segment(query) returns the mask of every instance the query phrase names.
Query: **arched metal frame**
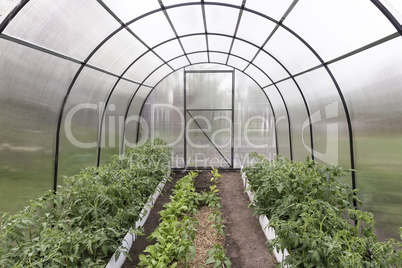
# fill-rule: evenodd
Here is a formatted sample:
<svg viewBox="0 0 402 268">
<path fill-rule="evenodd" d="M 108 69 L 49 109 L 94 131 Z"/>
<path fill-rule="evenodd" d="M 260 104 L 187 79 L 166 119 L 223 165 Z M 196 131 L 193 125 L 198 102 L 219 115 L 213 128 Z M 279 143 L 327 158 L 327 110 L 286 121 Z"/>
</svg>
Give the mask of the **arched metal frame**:
<svg viewBox="0 0 402 268">
<path fill-rule="evenodd" d="M 288 121 L 289 141 L 290 145 L 292 145 L 291 131 L 290 116 L 288 110 L 287 105 L 279 89 L 276 85 L 274 85 L 280 95 L 281 95 L 283 103 L 285 107 L 286 112 Z M 242 70 L 239 69 L 233 66 L 226 64 L 226 66 L 229 66 L 243 73 L 249 77 L 259 86 L 270 103 L 270 101 L 266 93 L 258 82 Z M 127 117 L 130 106 L 139 88 L 138 86 L 138 88 L 132 96 L 129 101 L 130 105 L 127 108 L 125 115 L 125 122 Z M 262 70 L 257 66 L 255 64 L 255 67 L 265 74 L 268 79 L 273 83 L 274 83 L 272 79 Z M 143 80 L 144 83 L 150 75 L 151 76 L 154 72 L 155 72 L 161 67 L 164 65 L 161 65 L 158 67 Z M 190 55 L 200 53 L 204 53 L 207 51 L 195 51 L 187 54 Z M 208 52 L 226 54 L 225 52 L 217 51 L 210 51 Z M 214 62 L 208 61 L 210 62 L 203 62 L 206 63 L 212 63 L 216 64 L 223 65 L 222 63 L 218 62 Z M 232 56 L 245 60 L 245 59 L 237 55 L 233 54 L 232 55 Z M 183 56 L 184 55 L 180 55 L 168 61 L 172 61 L 178 58 Z M 292 147 L 290 146 L 290 153 L 292 159 Z M 192 64 L 185 66 L 180 67 L 182 68 L 186 67 L 191 65 Z M 140 116 L 142 112 L 142 107 L 139 114 Z M 123 152 L 123 148 L 121 148 L 120 152 Z M 137 132 L 137 142 L 138 140 L 138 131 Z M 155 86 L 150 92 L 150 93 L 154 90 Z M 277 154 L 279 149 L 277 145 Z M 161 80 L 157 83 L 158 85 L 161 81 Z M 272 105 L 271 103 L 271 107 L 273 110 Z M 200 62 L 196 64 L 201 64 Z M 162 78 L 163 80 L 166 76 Z M 276 144 L 277 142 L 277 137 L 276 139 Z M 174 72 L 171 72 L 169 75 Z M 143 104 L 144 105 L 146 99 Z M 139 126 L 140 122 L 138 122 Z M 124 136 L 124 132 L 123 130 L 123 134 Z M 276 129 L 275 132 L 276 134 Z M 138 126 L 137 129 L 138 130 Z"/>
<path fill-rule="evenodd" d="M 255 79 L 254 79 L 246 73 L 242 72 L 241 70 L 229 65 L 220 63 L 221 62 L 213 62 L 209 61 L 207 62 L 199 62 L 195 64 L 191 64 L 186 66 L 180 67 L 182 68 L 175 71 L 176 72 L 181 71 L 187 67 L 192 66 L 203 64 L 207 64 L 209 63 L 219 65 L 228 66 L 240 72 L 241 72 L 251 79 L 256 85 L 258 85 L 264 94 L 270 106 L 274 119 L 275 123 L 276 121 L 276 116 L 275 111 L 272 106 L 271 100 L 269 98 L 266 93 L 256 81 Z M 175 72 L 171 72 L 162 78 L 147 95 L 141 107 L 139 112 L 139 116 L 141 116 L 146 102 L 151 94 L 163 80 Z M 276 123 L 274 126 L 275 138 L 276 148 L 276 152 L 278 155 L 278 149 L 277 132 Z M 140 122 L 138 122 L 137 125 L 137 134 L 136 141 L 138 144 L 139 138 L 139 130 Z M 201 51 L 203 52 L 192 52 L 195 53 L 205 53 L 205 51 Z M 188 53 L 191 54 L 193 53 Z"/>
<path fill-rule="evenodd" d="M 360 52 L 370 47 L 402 35 L 402 26 L 383 4 L 378 0 L 370 0 L 377 7 L 396 29 L 399 32 L 390 36 L 355 51 L 328 62 L 324 62 L 317 52 L 303 39 L 289 28 L 282 24 L 282 21 L 277 21 L 255 10 L 249 9 L 244 6 L 245 1 L 239 6 L 224 3 L 206 2 L 203 0 L 199 3 L 183 3 L 164 7 L 162 1 L 159 1 L 161 8 L 146 13 L 136 18 L 125 24 L 100 0 L 96 0 L 122 25 L 102 41 L 98 45 L 81 64 L 70 85 L 63 99 L 58 121 L 56 142 L 55 147 L 54 172 L 54 190 L 56 190 L 57 182 L 58 159 L 59 147 L 59 137 L 64 108 L 74 84 L 84 67 L 88 65 L 89 60 L 105 42 L 109 40 L 112 36 L 121 30 L 125 29 L 135 36 L 143 45 L 149 49 L 168 66 L 174 71 L 174 69 L 157 54 L 136 36 L 127 26 L 132 23 L 140 19 L 157 12 L 163 11 L 168 18 L 166 11 L 167 9 L 191 5 L 201 5 L 204 21 L 205 33 L 207 48 L 208 62 L 209 60 L 208 34 L 210 35 L 207 30 L 205 19 L 205 5 L 215 5 L 233 8 L 240 9 L 240 13 L 247 11 L 270 20 L 278 26 L 275 27 L 282 27 L 294 36 L 300 41 L 314 54 L 321 64 L 308 70 L 301 72 L 305 73 L 323 67 L 330 76 L 336 88 L 344 109 L 347 121 L 349 137 L 351 168 L 354 169 L 354 150 L 352 126 L 349 111 L 343 94 L 334 76 L 330 70 L 328 64 Z M 12 19 L 25 7 L 29 0 L 22 0 L 7 16 L 0 25 L 0 32 L 2 38 L 5 38 L 2 33 Z M 355 174 L 356 173 L 352 172 L 352 187 L 356 188 Z M 114 90 L 110 90 L 105 100 L 109 100 Z M 115 87 L 119 80 L 123 78 L 124 72 L 115 83 Z M 102 112 L 103 118 L 107 104 L 105 105 Z M 293 79 L 300 73 L 285 79 Z M 294 1 L 291 6 L 291 8 L 298 2 Z M 314 132 L 310 131 L 311 140 Z M 30 47 L 36 49 L 34 45 L 27 45 Z M 137 90 L 145 84 L 141 83 Z M 303 99 L 308 110 L 307 102 Z M 176 39 L 179 38 L 175 30 Z M 184 55 L 187 56 L 182 45 Z M 131 103 L 126 109 L 129 110 Z M 228 58 L 231 55 L 229 50 Z M 101 117 L 100 122 L 104 120 Z M 171 22 L 170 25 L 174 28 Z M 233 39 L 237 37 L 232 36 Z"/>
<path fill-rule="evenodd" d="M 378 0 L 371 0 L 371 1 L 383 14 L 397 30 L 402 37 L 402 26 L 398 21 L 386 7 Z"/>
<path fill-rule="evenodd" d="M 203 35 L 206 33 L 194 33 L 180 36 L 166 40 L 158 44 L 144 52 L 139 56 L 130 64 L 126 68 L 119 77 L 115 84 L 108 95 L 112 94 L 119 81 L 120 77 L 122 79 L 127 71 L 141 58 L 158 47 L 172 41 L 174 41 L 178 38 L 180 38 Z M 254 65 L 251 61 L 249 65 L 252 65 L 262 72 L 271 82 L 273 86 L 274 85 L 281 97 L 286 111 L 288 122 L 289 141 L 290 147 L 290 156 L 292 160 L 293 158 L 292 141 L 290 117 L 288 110 L 287 105 L 279 89 L 275 83 L 266 72 L 262 70 L 258 65 Z M 236 37 L 231 36 L 226 34 L 214 33 L 208 33 L 208 35 L 214 35 L 242 41 L 257 48 L 262 51 L 268 55 L 284 69 L 288 75 L 293 76 L 290 72 L 278 59 L 268 52 L 252 43 L 244 39 Z M 156 68 L 141 82 L 136 84 L 139 85 L 130 99 L 129 104 L 126 110 L 124 118 L 126 120 L 130 106 L 136 94 L 141 86 L 145 85 L 146 80 L 155 72 L 161 67 L 165 65 L 164 63 Z M 198 53 L 203 53 L 207 52 L 209 56 L 209 52 L 216 53 L 220 53 L 227 54 L 226 52 L 218 51 L 197 51 L 177 56 L 167 61 L 170 62 L 176 59 L 184 56 L 188 59 L 187 55 Z M 101 133 L 103 118 L 100 118 L 99 134 L 98 141 L 102 140 L 101 139 Z M 98 154 L 97 163 L 100 163 L 100 143 L 98 143 Z M 298 84 L 296 80 L 292 78 L 303 98 L 304 97 Z M 233 53 L 230 55 L 239 58 L 247 62 L 247 60 Z M 104 109 L 106 109 L 108 105 L 108 97 L 105 101 Z M 310 136 L 312 140 L 312 125 L 310 122 Z M 264 88 L 258 82 L 253 79 L 259 86 L 260 88 Z M 238 69 L 239 72 L 245 73 L 245 69 L 243 70 Z M 308 107 L 305 101 L 306 110 L 309 111 Z M 120 150 L 120 152 L 123 153 L 123 145 Z M 104 112 L 102 110 L 101 115 L 104 116 Z M 310 116 L 308 119 L 312 122 Z M 264 92 L 265 96 L 267 94 Z M 124 130 L 123 133 L 124 136 Z M 312 155 L 313 158 L 313 152 Z"/>
</svg>

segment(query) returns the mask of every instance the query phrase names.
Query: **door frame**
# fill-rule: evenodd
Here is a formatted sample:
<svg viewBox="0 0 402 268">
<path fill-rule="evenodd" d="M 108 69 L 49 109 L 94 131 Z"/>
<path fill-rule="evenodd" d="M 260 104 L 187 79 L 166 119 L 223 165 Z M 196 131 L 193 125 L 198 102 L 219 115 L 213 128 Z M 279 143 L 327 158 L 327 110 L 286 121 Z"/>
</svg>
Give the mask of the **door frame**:
<svg viewBox="0 0 402 268">
<path fill-rule="evenodd" d="M 231 111 L 231 151 L 230 162 L 225 158 L 221 152 L 215 145 L 212 141 L 197 122 L 193 118 L 193 120 L 203 133 L 212 145 L 225 160 L 229 165 L 229 169 L 234 169 L 234 131 L 235 125 L 234 127 L 235 95 L 235 70 L 188 70 L 184 69 L 184 130 L 184 164 L 185 168 L 188 168 L 187 157 L 187 113 L 192 119 L 191 111 Z M 208 109 L 187 109 L 187 73 L 229 73 L 232 75 L 231 104 L 231 109 L 224 108 Z"/>
</svg>

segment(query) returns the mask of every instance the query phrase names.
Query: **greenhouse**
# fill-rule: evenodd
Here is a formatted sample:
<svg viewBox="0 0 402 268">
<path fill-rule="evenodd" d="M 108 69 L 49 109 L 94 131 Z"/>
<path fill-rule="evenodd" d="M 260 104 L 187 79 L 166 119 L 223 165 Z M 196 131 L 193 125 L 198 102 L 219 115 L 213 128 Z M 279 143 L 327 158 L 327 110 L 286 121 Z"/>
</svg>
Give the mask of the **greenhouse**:
<svg viewBox="0 0 402 268">
<path fill-rule="evenodd" d="M 42 215 L 22 221 L 21 230 L 30 225 L 38 225 L 38 219 L 50 213 L 35 214 L 40 206 L 32 200 L 53 200 L 53 209 L 65 207 L 67 201 L 61 199 L 66 194 L 65 186 L 87 189 L 77 178 L 101 177 L 113 172 L 105 169 L 114 163 L 120 171 L 128 165 L 134 177 L 157 176 L 168 178 L 172 173 L 211 170 L 217 181 L 217 173 L 233 172 L 247 176 L 250 183 L 249 190 L 256 194 L 253 205 L 258 214 L 274 218 L 271 226 L 279 236 L 286 226 L 275 228 L 275 211 L 258 207 L 261 202 L 259 194 L 265 188 L 275 188 L 278 202 L 292 210 L 294 194 L 290 190 L 305 173 L 323 180 L 305 190 L 303 199 L 319 193 L 319 201 L 307 200 L 321 209 L 333 201 L 335 207 L 324 213 L 319 230 L 333 214 L 342 213 L 353 226 L 365 222 L 355 233 L 336 233 L 339 239 L 351 234 L 372 239 L 370 214 L 374 216 L 376 242 L 392 241 L 396 244 L 370 247 L 367 241 L 363 242 L 371 251 L 392 252 L 392 247 L 398 248 L 396 266 L 401 265 L 402 185 L 402 2 L 398 0 L 222 0 L 209 1 L 167 0 L 0 0 L 0 214 L 7 213 L 0 221 L 0 266 L 11 263 L 30 268 L 1 246 L 14 244 L 32 232 L 11 236 L 7 229 L 14 215 Z M 74 262 L 71 256 L 67 264 L 44 262 L 45 267 L 90 267 L 89 262 Z M 312 260 L 328 261 L 334 267 L 344 267 L 320 251 L 310 251 Z M 308 225 L 304 215 L 293 210 L 284 218 Z M 288 183 L 274 175 L 269 180 L 271 186 L 261 179 L 282 172 L 292 180 Z M 64 216 L 53 216 L 48 232 L 54 231 Z M 18 246 L 23 258 L 33 259 L 32 253 L 21 253 L 29 247 Z M 141 195 L 147 197 L 155 191 L 158 182 Z M 133 164 L 139 166 L 146 163 L 149 169 L 131 170 Z M 289 244 L 280 249 L 288 249 L 292 259 L 295 251 Z M 133 180 L 130 189 L 144 187 Z M 123 155 L 129 155 L 131 161 L 121 160 Z M 151 162 L 161 169 L 154 172 Z M 109 177 L 106 189 L 114 183 Z M 15 242 L 5 240 L 19 236 Z M 33 262 L 31 267 L 43 267 Z M 348 201 L 339 201 L 343 195 Z"/>
</svg>

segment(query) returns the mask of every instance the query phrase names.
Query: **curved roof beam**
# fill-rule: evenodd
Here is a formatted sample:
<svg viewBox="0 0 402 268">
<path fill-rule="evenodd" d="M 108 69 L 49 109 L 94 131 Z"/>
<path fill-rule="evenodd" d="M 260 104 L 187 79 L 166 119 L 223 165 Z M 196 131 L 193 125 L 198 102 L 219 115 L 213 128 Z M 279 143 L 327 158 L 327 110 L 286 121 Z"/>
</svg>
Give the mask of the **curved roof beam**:
<svg viewBox="0 0 402 268">
<path fill-rule="evenodd" d="M 331 72 L 327 65 L 314 49 L 304 40 L 289 28 L 283 25 L 279 25 L 292 34 L 302 42 L 312 52 L 321 63 L 321 65 L 316 67 L 324 67 L 330 76 L 337 90 L 343 104 L 348 123 L 350 144 L 351 158 L 351 168 L 354 168 L 353 138 L 350 119 L 350 115 L 342 92 L 335 78 Z M 377 0 L 372 0 L 372 3 L 385 15 L 398 31 L 401 36 L 401 26 L 387 9 Z M 10 20 L 15 17 L 18 13 L 30 0 L 22 0 L 20 4 L 11 12 L 10 12 L 5 20 L 1 23 L 0 28 L 0 33 L 6 28 Z M 139 19 L 162 10 L 158 9 L 147 13 L 140 16 L 132 20 L 128 23 L 123 25 L 116 31 L 110 35 L 96 47 L 96 49 L 89 54 L 88 59 L 110 38 L 117 32 L 124 28 L 127 29 L 127 25 Z M 233 8 L 239 9 L 239 6 L 224 3 L 220 3 L 204 2 L 203 1 L 200 3 L 183 3 L 166 7 L 166 9 L 171 8 L 189 5 L 198 5 L 202 4 L 202 6 L 209 5 L 218 5 Z M 278 22 L 269 17 L 254 10 L 245 8 L 243 9 L 270 20 L 278 24 Z M 86 60 L 78 71 L 76 77 L 72 80 L 74 81 L 83 67 L 88 62 Z M 354 175 L 354 171 L 352 174 L 353 185 L 355 188 Z M 103 1 L 98 0 L 99 4 Z M 68 94 L 71 89 L 69 87 Z"/>
<path fill-rule="evenodd" d="M 402 26 L 389 10 L 378 0 L 371 0 L 371 1 L 383 14 L 397 30 L 402 37 Z"/>
<path fill-rule="evenodd" d="M 8 25 L 9 23 L 22 9 L 29 1 L 30 0 L 23 0 L 18 4 L 16 5 L 12 11 L 8 14 L 7 15 L 5 19 L 4 19 L 0 25 L 0 35 Z"/>
<path fill-rule="evenodd" d="M 82 64 L 80 69 L 77 72 L 67 92 L 63 101 L 62 106 L 60 111 L 59 122 L 57 129 L 57 138 L 60 133 L 61 122 L 66 102 L 73 86 L 80 73 L 89 60 L 99 49 L 103 44 L 118 32 L 123 29 L 125 29 L 128 31 L 145 46 L 151 51 L 166 64 L 171 68 L 171 66 L 166 62 L 158 55 L 148 46 L 133 32 L 126 26 L 134 22 L 151 14 L 153 14 L 162 10 L 167 15 L 161 3 L 162 8 L 158 10 L 154 10 L 142 15 L 138 17 L 126 24 L 123 23 L 102 1 L 98 0 L 98 1 L 121 25 L 122 26 L 111 34 L 98 45 L 90 54 Z M 228 7 L 236 8 L 238 9 L 240 7 L 227 4 L 219 3 L 204 3 L 202 4 L 215 5 L 220 5 Z M 55 158 L 58 159 L 59 139 L 56 138 Z M 57 160 L 55 162 L 55 169 L 54 184 L 57 185 L 57 168 L 58 164 Z M 198 3 L 192 3 L 188 4 L 180 4 L 167 7 L 171 8 L 183 6 L 193 4 L 200 4 Z M 241 17 L 241 13 L 240 12 L 236 29 L 238 29 Z M 176 32 L 171 22 L 169 21 L 176 35 L 175 39 L 179 40 Z M 263 73 L 268 77 L 266 73 L 257 66 L 256 67 Z M 233 39 L 232 46 L 236 36 L 227 36 Z M 241 40 L 243 41 L 255 46 L 252 42 L 248 42 L 247 40 Z M 106 98 L 109 99 L 112 93 L 111 91 Z M 244 1 L 241 8 L 244 9 Z M 281 95 L 282 99 L 284 100 L 278 88 L 276 87 Z M 270 78 L 269 78 L 272 83 L 275 82 Z M 153 72 L 144 80 L 145 81 Z M 272 19 L 273 22 L 276 23 L 276 21 Z M 283 63 L 279 65 L 283 67 Z M 133 62 L 136 62 L 140 57 Z M 124 76 L 123 75 L 119 76 L 119 78 Z M 289 124 L 289 131 L 291 129 Z M 289 121 L 290 123 L 290 119 L 288 115 Z M 133 96 L 134 97 L 136 92 L 135 92 Z M 228 56 L 229 59 L 230 52 Z M 286 103 L 284 102 L 284 103 L 286 107 Z M 104 109 L 107 107 L 105 105 Z M 104 114 L 104 111 L 101 113 Z M 183 51 L 185 53 L 184 48 Z M 18 12 L 14 13 L 17 14 Z M 142 54 L 145 55 L 146 53 Z"/>
<path fill-rule="evenodd" d="M 266 93 L 261 87 L 258 83 L 253 77 L 239 69 L 233 66 L 219 62 L 210 62 L 210 60 L 207 61 L 209 62 L 200 62 L 184 66 L 179 69 L 164 76 L 154 87 L 148 94 L 144 100 L 139 113 L 139 116 L 141 116 L 145 104 L 147 100 L 150 95 L 162 81 L 173 73 L 179 71 L 184 68 L 191 66 L 210 63 L 219 65 L 228 66 L 242 73 L 248 77 L 261 89 L 267 100 L 270 106 L 271 110 L 273 114 L 274 120 L 276 122 L 276 116 L 275 111 L 273 108 L 271 101 Z M 278 155 L 278 143 L 277 134 L 276 123 L 275 125 L 275 134 L 276 152 Z M 137 129 L 137 137 L 136 141 L 138 142 L 139 138 L 139 134 L 138 130 L 139 128 L 140 122 L 138 122 Z M 204 51 L 202 52 L 192 52 L 195 53 L 204 53 L 208 51 Z M 129 106 L 127 110 L 131 109 L 130 108 Z M 286 106 L 286 103 L 283 104 Z M 124 131 L 123 134 L 124 136 Z"/>
<path fill-rule="evenodd" d="M 101 131 L 106 108 L 108 105 L 110 98 L 114 91 L 120 79 L 118 79 L 115 84 L 109 92 L 104 102 L 105 104 L 101 113 L 101 117 L 99 120 L 98 137 L 98 141 L 101 141 Z M 130 98 L 125 114 L 124 121 L 125 122 L 132 102 L 136 95 L 138 91 L 148 78 L 160 68 L 165 65 L 163 64 L 156 68 L 146 77 L 143 80 L 138 86 Z M 289 141 L 290 145 L 292 144 L 290 118 L 288 110 L 287 105 L 279 89 L 271 78 L 262 70 L 258 66 L 254 66 L 258 69 L 267 76 L 267 77 L 275 86 L 281 96 L 283 102 L 286 110 L 288 120 L 289 136 Z M 227 65 L 245 74 L 249 77 L 260 87 L 264 94 L 268 98 L 265 92 L 262 88 L 258 81 L 257 81 L 248 74 L 234 66 Z M 146 51 L 148 52 L 144 52 L 142 56 L 138 58 L 124 70 L 120 77 L 123 77 L 126 72 L 130 69 L 135 62 L 136 62 L 144 55 L 150 51 Z M 101 151 L 100 142 L 98 142 L 98 148 L 97 163 L 100 164 L 100 155 Z M 156 82 L 158 84 L 166 77 L 174 72 L 174 70 Z M 197 51 L 195 52 L 188 53 L 188 55 L 208 52 L 206 51 Z M 184 56 L 185 55 L 180 55 L 169 60 L 168 63 L 176 59 Z M 218 51 L 208 51 L 211 52 L 217 53 L 228 54 L 226 52 Z M 231 55 L 241 59 L 246 60 L 239 56 L 233 54 Z M 290 155 L 293 156 L 292 149 L 290 150 Z M 149 91 L 152 92 L 156 85 Z M 120 151 L 123 152 L 123 144 Z M 186 66 L 182 66 L 182 67 L 176 70 L 176 71 Z M 223 63 L 215 62 L 218 64 L 222 64 Z M 125 132 L 123 129 L 123 136 Z M 212 62 L 208 61 L 211 63 L 216 63 Z M 188 66 L 192 64 L 186 65 Z M 146 100 L 145 98 L 144 104 Z"/>
</svg>

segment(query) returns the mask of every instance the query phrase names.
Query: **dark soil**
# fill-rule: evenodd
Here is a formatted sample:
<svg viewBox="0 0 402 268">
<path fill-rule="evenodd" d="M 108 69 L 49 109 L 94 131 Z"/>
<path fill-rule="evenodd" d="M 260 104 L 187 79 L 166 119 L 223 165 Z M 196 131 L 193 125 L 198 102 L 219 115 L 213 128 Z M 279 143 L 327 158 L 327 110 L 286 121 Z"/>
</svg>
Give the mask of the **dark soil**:
<svg viewBox="0 0 402 268">
<path fill-rule="evenodd" d="M 224 176 L 220 178 L 218 186 L 226 228 L 226 241 L 225 246 L 228 256 L 232 262 L 232 267 L 237 268 L 264 268 L 275 267 L 275 258 L 268 252 L 268 247 L 265 243 L 266 239 L 260 226 L 257 218 L 252 216 L 252 209 L 248 209 L 249 200 L 243 189 L 239 171 L 220 171 L 219 173 Z M 123 264 L 123 268 L 136 267 L 139 261 L 138 257 L 149 244 L 146 238 L 159 224 L 159 216 L 158 212 L 163 209 L 163 204 L 169 201 L 169 197 L 176 181 L 188 173 L 177 172 L 173 176 L 173 183 L 167 183 L 162 194 L 159 197 L 144 227 L 146 235 L 137 238 L 130 251 L 133 261 L 128 260 Z M 213 175 L 208 171 L 200 171 L 198 176 L 195 181 L 195 185 L 197 192 L 204 190 L 208 190 L 211 184 L 210 179 Z"/>
</svg>

